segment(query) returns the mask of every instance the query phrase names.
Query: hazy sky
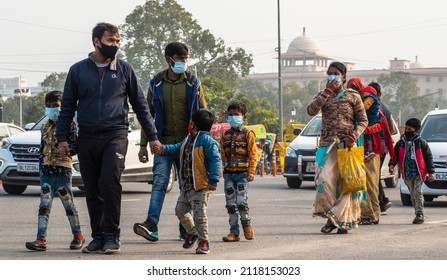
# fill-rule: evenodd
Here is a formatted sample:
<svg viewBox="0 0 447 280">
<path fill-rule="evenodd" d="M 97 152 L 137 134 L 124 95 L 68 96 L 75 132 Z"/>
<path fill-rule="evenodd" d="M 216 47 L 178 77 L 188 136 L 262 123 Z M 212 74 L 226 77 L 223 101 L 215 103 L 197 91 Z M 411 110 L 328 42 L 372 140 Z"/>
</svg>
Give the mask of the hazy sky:
<svg viewBox="0 0 447 280">
<path fill-rule="evenodd" d="M 281 0 L 281 48 L 284 53 L 293 39 L 302 35 L 302 28 L 306 26 L 306 34 L 318 40 L 323 50 L 335 60 L 354 62 L 357 69 L 376 69 L 387 68 L 390 60 L 396 57 L 413 61 L 417 55 L 419 61 L 429 67 L 447 67 L 447 27 L 446 2 L 441 0 L 410 1 L 390 0 L 362 1 L 354 0 L 324 1 L 320 0 Z M 5 78 L 21 76 L 27 79 L 29 86 L 35 86 L 52 72 L 67 72 L 70 65 L 85 57 L 93 48 L 91 41 L 91 29 L 97 22 L 105 21 L 120 25 L 136 6 L 143 4 L 146 0 L 18 0 L 10 1 L 2 0 L 0 6 L 0 31 L 1 36 L 0 53 L 0 77 Z M 214 36 L 222 38 L 228 46 L 242 47 L 249 53 L 253 54 L 255 66 L 251 72 L 277 72 L 277 67 L 275 49 L 277 45 L 277 0 L 178 0 L 177 2 L 190 12 L 204 29 L 209 29 Z"/>
</svg>

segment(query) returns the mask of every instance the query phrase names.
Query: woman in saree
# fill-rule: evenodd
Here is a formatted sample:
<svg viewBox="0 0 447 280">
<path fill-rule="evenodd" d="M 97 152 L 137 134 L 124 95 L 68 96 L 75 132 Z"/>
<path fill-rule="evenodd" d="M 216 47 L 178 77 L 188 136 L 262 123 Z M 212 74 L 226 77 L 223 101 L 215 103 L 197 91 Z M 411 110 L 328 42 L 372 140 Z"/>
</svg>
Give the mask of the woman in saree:
<svg viewBox="0 0 447 280">
<path fill-rule="evenodd" d="M 317 94 L 307 108 L 308 115 L 315 116 L 321 111 L 322 115 L 322 126 L 321 135 L 317 152 L 317 167 L 315 181 L 317 191 L 313 207 L 313 217 L 319 216 L 327 219 L 327 223 L 321 228 L 321 233 L 329 233 L 338 228 L 337 233 L 342 234 L 347 233 L 351 229 L 357 227 L 361 217 L 360 205 L 363 191 L 347 192 L 341 195 L 341 184 L 337 154 L 338 148 L 350 148 L 356 145 L 356 141 L 368 125 L 367 117 L 363 103 L 359 94 L 353 90 L 344 88 L 347 70 L 345 65 L 339 62 L 333 62 L 328 66 L 326 88 Z"/>
</svg>

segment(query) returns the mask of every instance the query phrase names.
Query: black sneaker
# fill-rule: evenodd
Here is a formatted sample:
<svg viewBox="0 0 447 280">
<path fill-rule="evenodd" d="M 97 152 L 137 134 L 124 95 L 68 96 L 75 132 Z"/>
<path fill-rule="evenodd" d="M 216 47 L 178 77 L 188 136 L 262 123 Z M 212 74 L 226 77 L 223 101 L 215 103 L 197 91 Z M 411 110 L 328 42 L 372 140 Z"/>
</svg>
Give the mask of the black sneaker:
<svg viewBox="0 0 447 280">
<path fill-rule="evenodd" d="M 76 237 L 71 241 L 70 245 L 70 249 L 73 250 L 77 250 L 81 249 L 85 242 L 85 238 L 82 237 L 82 239 L 80 238 L 76 238 Z"/>
<path fill-rule="evenodd" d="M 425 219 L 423 214 L 417 213 L 416 216 L 413 221 L 413 224 L 420 224 L 424 223 L 424 221 Z"/>
<path fill-rule="evenodd" d="M 40 241 L 36 240 L 32 242 L 26 242 L 26 248 L 33 251 L 46 251 L 46 244 L 43 240 L 39 242 Z"/>
<path fill-rule="evenodd" d="M 103 253 L 106 254 L 111 254 L 116 253 L 120 251 L 120 247 L 121 243 L 120 242 L 119 237 L 114 234 L 106 234 L 105 238 L 105 242 L 103 248 Z"/>
<path fill-rule="evenodd" d="M 158 240 L 158 230 L 157 226 L 148 221 L 144 221 L 143 223 L 135 223 L 133 229 L 136 234 L 143 237 L 147 240 L 153 242 L 159 241 Z"/>
<path fill-rule="evenodd" d="M 83 253 L 102 253 L 103 251 L 104 243 L 104 239 L 101 237 L 96 237 L 85 247 L 82 250 Z"/>
<path fill-rule="evenodd" d="M 188 249 L 194 245 L 198 239 L 198 237 L 197 235 L 187 234 L 185 238 L 185 240 L 183 244 L 183 248 Z"/>
</svg>

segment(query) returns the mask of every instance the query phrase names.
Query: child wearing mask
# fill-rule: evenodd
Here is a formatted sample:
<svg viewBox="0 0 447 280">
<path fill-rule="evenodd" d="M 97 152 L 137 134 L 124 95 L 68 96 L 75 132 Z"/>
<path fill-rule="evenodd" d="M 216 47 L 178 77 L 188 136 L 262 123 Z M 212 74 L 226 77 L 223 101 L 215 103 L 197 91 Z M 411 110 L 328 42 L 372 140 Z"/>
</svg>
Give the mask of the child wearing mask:
<svg viewBox="0 0 447 280">
<path fill-rule="evenodd" d="M 243 123 L 246 118 L 246 104 L 238 102 L 233 102 L 228 107 L 228 122 L 232 127 L 224 132 L 220 140 L 221 153 L 224 169 L 224 183 L 226 203 L 226 207 L 229 215 L 230 233 L 222 238 L 224 242 L 236 242 L 240 240 L 239 233 L 240 235 L 238 222 L 239 218 L 241 222 L 245 238 L 251 241 L 254 237 L 254 231 L 251 226 L 251 219 L 249 215 L 248 194 L 249 182 L 253 181 L 255 175 L 257 160 L 257 150 L 254 132 L 244 127 Z"/>
<path fill-rule="evenodd" d="M 190 249 L 198 240 L 198 245 L 196 249 L 196 254 L 208 254 L 210 250 L 208 232 L 208 222 L 206 212 L 211 194 L 216 188 L 221 176 L 221 161 L 219 147 L 218 143 L 208 134 L 215 120 L 213 113 L 206 109 L 199 109 L 193 113 L 189 125 L 190 131 L 187 137 L 181 143 L 164 145 L 160 150 L 156 149 L 154 154 L 161 154 L 165 156 L 180 156 L 180 168 L 179 173 L 181 177 L 180 193 L 175 210 L 176 215 L 187 232 L 183 245 L 183 249 Z"/>
<path fill-rule="evenodd" d="M 367 86 L 362 89 L 360 93 L 362 97 L 367 116 L 368 120 L 368 128 L 378 123 L 380 119 L 380 112 L 379 114 L 380 106 L 380 101 L 378 97 L 377 98 L 377 93 L 375 89 L 371 86 Z M 375 155 L 373 151 L 373 138 L 372 134 L 368 134 L 364 134 L 366 145 L 365 159 L 368 159 Z"/>
<path fill-rule="evenodd" d="M 69 142 L 70 148 L 70 156 L 61 155 L 57 147 L 56 128 L 61 105 L 62 95 L 62 91 L 51 91 L 45 95 L 45 114 L 49 120 L 42 126 L 41 133 L 41 141 L 39 163 L 40 182 L 41 186 L 40 203 L 38 214 L 38 222 L 37 239 L 32 242 L 26 242 L 26 248 L 35 251 L 46 251 L 46 237 L 49 218 L 54 196 L 59 196 L 65 209 L 73 235 L 73 239 L 70 244 L 69 248 L 73 250 L 81 249 L 85 241 L 82 234 L 77 210 L 74 201 L 74 197 L 71 189 L 72 183 L 71 179 L 72 172 L 71 170 L 72 156 L 76 154 L 76 148 L 77 130 L 74 121 L 71 125 Z"/>
<path fill-rule="evenodd" d="M 410 193 L 411 200 L 415 211 L 415 217 L 412 224 L 420 224 L 424 223 L 424 200 L 422 190 L 422 184 L 427 178 L 427 174 L 430 182 L 434 181 L 435 177 L 435 172 L 432 154 L 426 140 L 422 139 L 419 134 L 421 126 L 420 120 L 416 118 L 411 118 L 405 122 L 405 133 L 402 137 L 396 144 L 394 148 L 395 156 L 389 160 L 389 171 L 393 172 L 397 164 Z"/>
</svg>

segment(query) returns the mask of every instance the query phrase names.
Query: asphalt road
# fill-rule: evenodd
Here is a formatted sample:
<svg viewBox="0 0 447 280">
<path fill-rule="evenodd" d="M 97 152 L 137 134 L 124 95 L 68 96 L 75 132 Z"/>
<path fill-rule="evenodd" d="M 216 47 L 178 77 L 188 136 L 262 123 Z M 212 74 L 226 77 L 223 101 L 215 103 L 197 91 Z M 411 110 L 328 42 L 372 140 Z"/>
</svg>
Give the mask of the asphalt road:
<svg viewBox="0 0 447 280">
<path fill-rule="evenodd" d="M 311 209 L 315 191 L 311 182 L 304 182 L 302 189 L 288 189 L 284 177 L 257 176 L 249 191 L 249 201 L 253 227 L 256 233 L 255 239 L 251 241 L 244 240 L 234 243 L 223 243 L 221 238 L 229 233 L 228 218 L 225 207 L 225 201 L 222 189 L 223 184 L 219 183 L 217 191 L 212 194 L 208 211 L 211 253 L 200 257 L 206 260 L 226 260 L 239 259 L 264 260 L 447 260 L 447 250 L 445 250 L 447 222 L 446 212 L 447 197 L 440 198 L 426 204 L 426 222 L 421 225 L 412 225 L 414 208 L 402 206 L 399 197 L 399 189 L 385 189 L 393 204 L 386 216 L 382 216 L 379 225 L 361 226 L 346 235 L 328 234 L 321 234 L 319 230 L 325 221 L 320 218 L 312 218 Z M 174 207 L 178 194 L 176 189 L 167 195 L 159 227 L 160 241 L 151 243 L 134 234 L 132 228 L 133 224 L 145 220 L 147 205 L 150 195 L 148 184 L 124 184 L 125 191 L 122 198 L 121 235 L 121 252 L 115 255 L 85 254 L 67 249 L 71 238 L 70 229 L 62 206 L 59 200 L 54 200 L 49 225 L 46 252 L 30 252 L 24 247 L 25 242 L 34 240 L 36 232 L 37 212 L 39 201 L 39 187 L 30 187 L 24 194 L 17 196 L 8 195 L 0 188 L 0 260 L 30 260 L 45 259 L 72 260 L 76 259 L 87 260 L 176 260 L 189 259 L 195 255 L 193 249 L 188 250 L 182 249 L 182 242 L 178 240 L 178 222 L 174 212 Z M 83 230 L 88 243 L 90 233 L 88 216 L 85 202 L 82 192 L 75 191 L 75 197 Z"/>
</svg>

